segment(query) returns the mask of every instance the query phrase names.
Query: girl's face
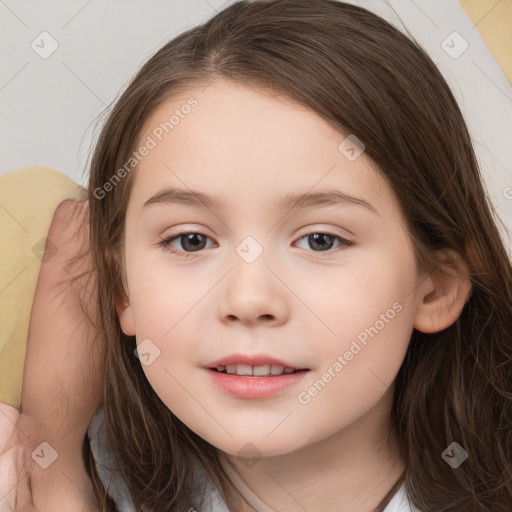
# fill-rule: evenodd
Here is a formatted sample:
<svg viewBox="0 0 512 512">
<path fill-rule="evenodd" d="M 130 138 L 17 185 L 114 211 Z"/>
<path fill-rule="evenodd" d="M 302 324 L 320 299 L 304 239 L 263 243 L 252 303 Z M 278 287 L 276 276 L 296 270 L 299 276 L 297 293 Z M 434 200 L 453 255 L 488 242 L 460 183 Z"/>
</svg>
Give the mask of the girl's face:
<svg viewBox="0 0 512 512">
<path fill-rule="evenodd" d="M 125 302 L 116 305 L 124 333 L 136 336 L 142 367 L 157 395 L 182 422 L 210 443 L 233 456 L 252 448 L 252 452 L 267 456 L 287 453 L 323 440 L 359 422 L 373 410 L 386 419 L 391 403 L 393 382 L 403 360 L 424 293 L 404 221 L 392 189 L 373 168 L 363 149 L 314 113 L 288 100 L 218 79 L 206 88 L 192 89 L 165 102 L 152 115 L 141 134 L 135 178 L 126 216 L 125 259 L 128 290 Z M 279 365 L 303 370 L 269 377 L 222 375 L 209 368 L 230 355 L 233 363 L 254 363 L 227 368 L 231 371 L 280 372 Z M 175 238 L 165 247 L 160 240 Z"/>
</svg>

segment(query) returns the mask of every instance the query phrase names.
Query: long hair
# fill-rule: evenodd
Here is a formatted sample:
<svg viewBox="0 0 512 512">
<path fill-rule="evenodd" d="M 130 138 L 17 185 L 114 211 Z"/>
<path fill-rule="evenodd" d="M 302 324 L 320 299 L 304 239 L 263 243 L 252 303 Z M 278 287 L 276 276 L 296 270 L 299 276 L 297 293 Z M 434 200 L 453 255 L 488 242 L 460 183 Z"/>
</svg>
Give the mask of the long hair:
<svg viewBox="0 0 512 512">
<path fill-rule="evenodd" d="M 166 44 L 143 65 L 109 113 L 91 158 L 88 194 L 92 258 L 97 272 L 101 325 L 107 343 L 104 400 L 107 439 L 137 510 L 182 511 L 191 507 L 193 481 L 192 460 L 200 463 L 232 511 L 252 510 L 231 483 L 218 460 L 216 448 L 190 430 L 162 402 L 149 383 L 134 353 L 135 337 L 123 334 L 114 305 L 123 284 L 123 249 L 126 211 L 136 167 L 106 191 L 105 185 L 126 163 L 136 148 L 143 125 L 155 109 L 170 96 L 219 77 L 288 97 L 311 110 L 341 132 L 354 134 L 365 144 L 365 153 L 398 195 L 419 265 L 427 273 L 436 268 L 435 250 L 456 250 L 468 267 L 473 290 L 458 319 L 449 327 L 432 335 L 413 330 L 406 356 L 397 376 L 390 424 L 396 428 L 406 468 L 403 479 L 409 500 L 423 512 L 510 512 L 512 500 L 512 268 L 486 194 L 465 121 L 451 90 L 429 56 L 418 43 L 369 10 L 334 0 L 242 0 L 227 7 L 206 22 L 183 33 Z M 453 470 L 440 454 L 456 440 L 468 454 L 468 460 Z M 94 467 L 90 465 L 97 494 L 104 510 L 111 510 Z M 402 480 L 398 481 L 374 512 L 383 510 Z"/>
</svg>

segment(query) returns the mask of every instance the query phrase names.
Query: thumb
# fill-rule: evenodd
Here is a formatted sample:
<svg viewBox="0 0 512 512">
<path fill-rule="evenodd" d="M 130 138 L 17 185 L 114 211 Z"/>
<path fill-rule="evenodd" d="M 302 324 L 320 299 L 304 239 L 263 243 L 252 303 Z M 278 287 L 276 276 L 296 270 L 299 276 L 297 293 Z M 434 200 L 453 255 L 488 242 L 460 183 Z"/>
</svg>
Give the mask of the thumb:
<svg viewBox="0 0 512 512">
<path fill-rule="evenodd" d="M 18 486 L 16 500 L 16 505 L 15 512 L 28 512 L 34 510 L 32 495 L 31 480 L 30 474 L 27 470 L 27 466 L 29 463 L 30 455 L 27 456 L 26 451 L 20 448 L 17 454 L 17 460 L 18 468 L 17 477 Z"/>
<path fill-rule="evenodd" d="M 0 512 L 11 512 L 15 510 L 18 488 L 18 474 L 19 447 L 15 446 L 8 449 L 0 455 Z"/>
<path fill-rule="evenodd" d="M 14 446 L 0 455 L 0 512 L 14 512 L 32 511 L 34 510 L 31 487 L 30 478 L 26 470 L 25 461 L 25 452 L 21 446 Z"/>
<path fill-rule="evenodd" d="M 12 443 L 12 439 L 15 433 L 15 427 L 19 417 L 19 411 L 15 408 L 7 404 L 0 402 L 0 453 L 3 453 Z"/>
</svg>

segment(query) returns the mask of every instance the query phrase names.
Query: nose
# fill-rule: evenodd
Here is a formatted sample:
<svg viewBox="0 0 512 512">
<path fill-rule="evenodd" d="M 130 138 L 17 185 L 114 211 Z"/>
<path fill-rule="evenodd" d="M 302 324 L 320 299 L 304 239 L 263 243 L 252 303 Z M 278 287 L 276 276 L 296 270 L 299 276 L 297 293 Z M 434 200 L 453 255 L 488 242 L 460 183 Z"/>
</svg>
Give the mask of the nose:
<svg viewBox="0 0 512 512">
<path fill-rule="evenodd" d="M 248 263 L 237 256 L 233 261 L 234 267 L 227 275 L 221 288 L 221 296 L 218 305 L 218 315 L 220 320 L 227 324 L 240 323 L 248 326 L 262 324 L 276 326 L 285 323 L 289 315 L 289 292 L 280 279 L 276 276 L 279 272 L 268 267 L 265 259 L 262 254 L 255 262 Z"/>
</svg>

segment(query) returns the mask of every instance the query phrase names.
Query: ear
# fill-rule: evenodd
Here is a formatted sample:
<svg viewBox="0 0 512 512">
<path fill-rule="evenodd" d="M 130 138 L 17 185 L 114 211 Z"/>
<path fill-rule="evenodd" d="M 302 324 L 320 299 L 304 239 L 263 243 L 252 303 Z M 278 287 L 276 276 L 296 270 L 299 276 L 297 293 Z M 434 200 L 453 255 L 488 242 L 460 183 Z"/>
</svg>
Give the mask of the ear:
<svg viewBox="0 0 512 512">
<path fill-rule="evenodd" d="M 126 335 L 130 336 L 134 336 L 136 333 L 136 328 L 135 319 L 129 297 L 123 287 L 123 289 L 116 294 L 116 301 L 115 306 L 122 330 Z"/>
<path fill-rule="evenodd" d="M 442 250 L 437 253 L 439 263 L 439 267 L 421 283 L 419 299 L 421 301 L 416 311 L 413 324 L 417 330 L 426 333 L 433 333 L 438 332 L 452 325 L 460 315 L 465 304 L 469 299 L 472 287 L 468 269 L 459 254 L 451 250 Z"/>
<path fill-rule="evenodd" d="M 123 253 L 116 252 L 109 247 L 106 248 L 105 256 L 107 263 L 113 272 L 119 273 L 121 284 L 117 284 L 115 291 L 115 307 L 122 331 L 129 336 L 135 336 L 136 332 L 135 325 L 135 319 L 129 296 L 129 290 L 125 268 Z"/>
</svg>

